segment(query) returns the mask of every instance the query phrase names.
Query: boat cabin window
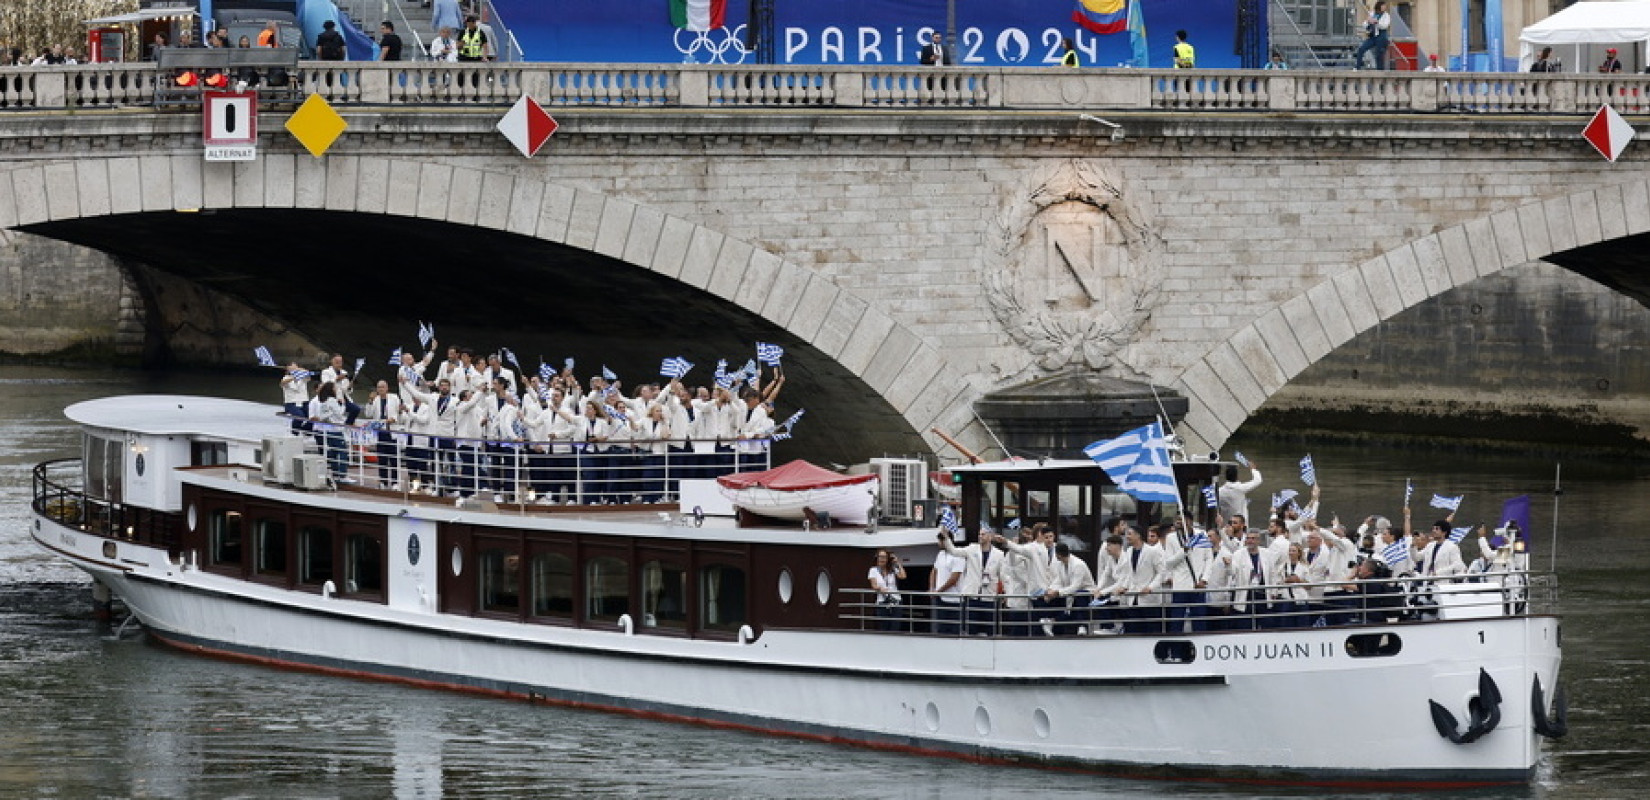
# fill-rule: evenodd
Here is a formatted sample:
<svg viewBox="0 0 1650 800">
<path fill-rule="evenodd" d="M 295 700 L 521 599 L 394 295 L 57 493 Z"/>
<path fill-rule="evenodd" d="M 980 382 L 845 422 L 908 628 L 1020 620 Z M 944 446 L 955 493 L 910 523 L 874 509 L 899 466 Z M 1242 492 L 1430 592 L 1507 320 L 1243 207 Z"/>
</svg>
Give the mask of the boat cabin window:
<svg viewBox="0 0 1650 800">
<path fill-rule="evenodd" d="M 219 441 L 192 441 L 191 446 L 191 466 L 215 466 L 228 464 L 228 447 L 227 442 Z"/>
<path fill-rule="evenodd" d="M 587 561 L 585 586 L 586 600 L 586 617 L 593 621 L 617 621 L 618 617 L 629 612 L 629 580 L 628 565 L 624 559 L 607 556 L 593 557 Z"/>
<path fill-rule="evenodd" d="M 211 513 L 209 527 L 209 563 L 216 565 L 232 565 L 239 566 L 242 562 L 242 516 L 240 512 L 219 509 Z"/>
<path fill-rule="evenodd" d="M 315 525 L 306 525 L 299 530 L 298 547 L 299 569 L 299 583 L 318 585 L 334 579 L 333 562 L 333 534 L 329 528 Z"/>
<path fill-rule="evenodd" d="M 701 571 L 701 584 L 700 591 L 702 628 L 710 630 L 735 630 L 747 621 L 745 604 L 746 590 L 746 579 L 744 571 L 736 567 L 718 564 L 704 567 Z"/>
<path fill-rule="evenodd" d="M 561 552 L 542 552 L 535 555 L 532 562 L 532 600 L 531 613 L 538 617 L 571 618 L 574 608 L 573 585 L 574 570 L 572 558 Z"/>
<path fill-rule="evenodd" d="M 686 592 L 687 570 L 679 564 L 657 560 L 645 562 L 642 570 L 643 612 L 642 626 L 647 627 L 685 628 L 687 620 Z"/>
<path fill-rule="evenodd" d="M 122 501 L 124 444 L 122 440 L 96 436 L 88 434 L 83 438 L 83 484 L 88 497 L 118 503 Z"/>
<path fill-rule="evenodd" d="M 520 556 L 511 548 L 496 543 L 484 542 L 478 538 L 478 601 L 480 610 L 499 613 L 518 613 L 520 608 Z"/>
<path fill-rule="evenodd" d="M 345 591 L 349 593 L 382 593 L 382 544 L 377 536 L 361 533 L 347 535 L 345 542 Z"/>
<path fill-rule="evenodd" d="M 254 570 L 258 575 L 271 576 L 283 576 L 287 570 L 287 529 L 284 522 L 265 518 L 256 519 L 254 530 Z"/>
</svg>

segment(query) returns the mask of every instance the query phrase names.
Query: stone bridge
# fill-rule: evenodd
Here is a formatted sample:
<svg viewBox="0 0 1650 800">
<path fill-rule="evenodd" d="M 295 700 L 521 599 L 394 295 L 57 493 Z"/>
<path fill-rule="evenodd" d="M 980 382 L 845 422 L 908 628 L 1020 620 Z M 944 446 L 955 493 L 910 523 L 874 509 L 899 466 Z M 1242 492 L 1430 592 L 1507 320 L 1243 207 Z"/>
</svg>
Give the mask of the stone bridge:
<svg viewBox="0 0 1650 800">
<path fill-rule="evenodd" d="M 413 319 L 435 319 L 442 341 L 513 347 L 526 366 L 576 355 L 584 375 L 605 362 L 636 384 L 655 375 L 659 357 L 685 354 L 702 380 L 718 356 L 743 363 L 756 339 L 786 345 L 788 382 L 780 410 L 808 409 L 796 437 L 825 459 L 938 449 L 935 426 L 984 451 L 993 441 L 975 410 L 1015 396 L 1088 408 L 1150 384 L 1185 411 L 1178 430 L 1195 451 L 1218 448 L 1273 392 L 1364 330 L 1454 287 L 1539 259 L 1567 267 L 1641 300 L 1650 297 L 1650 160 L 1638 146 L 1610 165 L 1578 137 L 1588 113 L 1606 101 L 1633 115 L 1650 103 L 1650 77 L 1453 76 L 1432 74 L 1199 72 L 622 66 L 429 67 L 350 64 L 307 68 L 298 79 L 335 102 L 351 128 L 324 158 L 312 158 L 281 127 L 290 109 L 265 109 L 256 162 L 204 163 L 198 115 L 145 108 L 155 75 L 142 65 L 0 71 L 0 226 L 111 252 L 212 288 L 376 366 L 393 346 L 412 346 Z M 526 90 L 550 108 L 563 126 L 537 159 L 522 159 L 493 128 L 505 105 Z M 1138 423 L 1155 405 L 1111 402 L 1112 419 L 1067 420 L 1059 436 L 1017 435 L 1019 445 L 1058 451 Z"/>
</svg>

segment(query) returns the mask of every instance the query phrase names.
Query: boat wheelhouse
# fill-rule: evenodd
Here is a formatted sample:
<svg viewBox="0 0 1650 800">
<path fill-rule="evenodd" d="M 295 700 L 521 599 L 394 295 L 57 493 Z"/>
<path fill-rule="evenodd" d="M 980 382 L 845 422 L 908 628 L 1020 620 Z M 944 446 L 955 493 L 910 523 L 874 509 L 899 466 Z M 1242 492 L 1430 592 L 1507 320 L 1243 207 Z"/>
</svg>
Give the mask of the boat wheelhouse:
<svg viewBox="0 0 1650 800">
<path fill-rule="evenodd" d="M 535 451 L 477 445 L 468 454 L 475 469 L 494 458 L 489 489 L 458 499 L 415 492 L 406 473 L 389 489 L 368 487 L 378 465 L 356 464 L 352 483 L 305 480 L 316 459 L 312 436 L 291 434 L 273 406 L 193 397 L 139 396 L 84 402 L 65 412 L 86 431 L 82 457 L 36 467 L 33 536 L 40 545 L 79 566 L 121 599 L 152 638 L 179 648 L 269 664 L 981 760 L 1069 766 L 1127 775 L 1189 775 L 1337 785 L 1461 786 L 1526 781 L 1540 754 L 1540 739 L 1563 729 L 1546 711 L 1561 660 L 1550 576 L 1507 574 L 1471 584 L 1390 586 L 1400 606 L 1419 591 L 1450 598 L 1431 614 L 1362 599 L 1303 625 L 1250 609 L 1246 626 L 1216 631 L 1168 623 L 1108 636 L 1082 608 L 1053 636 L 1038 635 L 1045 622 L 989 600 L 990 627 L 934 632 L 939 597 L 902 589 L 905 624 L 884 631 L 866 575 L 879 549 L 895 553 L 913 570 L 905 586 L 922 588 L 937 550 L 935 526 L 876 524 L 822 527 L 730 513 L 696 464 L 666 490 L 679 504 L 544 505 L 534 499 Z M 1011 461 L 954 468 L 965 526 L 1048 523 L 1091 560 L 1110 515 L 1154 520 L 1160 509 L 1132 502 L 1090 461 Z M 1207 461 L 1176 464 L 1182 497 L 1192 497 L 1223 465 Z M 459 453 L 431 455 L 434 463 L 466 464 Z M 1345 698 L 1302 707 L 1297 696 Z M 619 467 L 591 462 L 600 481 Z"/>
</svg>

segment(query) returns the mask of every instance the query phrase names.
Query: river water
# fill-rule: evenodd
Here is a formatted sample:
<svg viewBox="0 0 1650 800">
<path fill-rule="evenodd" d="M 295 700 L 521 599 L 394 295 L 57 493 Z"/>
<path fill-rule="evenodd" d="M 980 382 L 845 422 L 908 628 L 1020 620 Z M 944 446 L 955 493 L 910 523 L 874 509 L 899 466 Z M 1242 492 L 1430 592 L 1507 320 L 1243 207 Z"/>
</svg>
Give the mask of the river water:
<svg viewBox="0 0 1650 800">
<path fill-rule="evenodd" d="M 278 402 L 275 379 L 0 368 L 0 565 L 0 797 L 205 797 L 364 798 L 644 796 L 665 797 L 929 798 L 1198 796 L 1231 798 L 1322 797 L 1323 793 L 1148 782 L 925 758 L 261 668 L 180 654 L 129 634 L 119 639 L 89 617 L 89 585 L 83 574 L 35 549 L 27 535 L 30 468 L 40 460 L 75 455 L 77 437 L 60 410 L 79 399 L 138 392 L 202 393 Z M 1534 786 L 1472 795 L 1476 797 L 1626 797 L 1640 790 L 1649 776 L 1650 584 L 1644 574 L 1650 555 L 1644 520 L 1650 517 L 1650 471 L 1621 464 L 1590 464 L 1574 458 L 1564 464 L 1557 561 L 1565 620 L 1564 680 L 1570 692 L 1571 736 L 1550 746 Z M 1310 449 L 1324 490 L 1324 510 L 1355 520 L 1371 513 L 1397 514 L 1406 477 L 1416 482 L 1417 524 L 1428 525 L 1435 512 L 1419 508 L 1433 492 L 1466 495 L 1459 522 L 1493 521 L 1506 497 L 1527 493 L 1534 499 L 1535 565 L 1545 569 L 1552 554 L 1554 462 L 1548 460 L 1258 441 L 1239 436 L 1232 444 L 1265 469 L 1263 493 L 1300 487 L 1296 462 Z M 1335 698 L 1302 698 L 1302 704 L 1333 703 Z"/>
</svg>

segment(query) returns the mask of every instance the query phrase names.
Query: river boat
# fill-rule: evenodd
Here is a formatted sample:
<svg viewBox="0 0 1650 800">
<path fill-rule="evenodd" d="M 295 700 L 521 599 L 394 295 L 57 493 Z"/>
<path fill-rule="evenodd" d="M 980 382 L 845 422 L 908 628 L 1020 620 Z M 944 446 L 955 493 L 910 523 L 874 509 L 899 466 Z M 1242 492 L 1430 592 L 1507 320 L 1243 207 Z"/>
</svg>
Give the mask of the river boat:
<svg viewBox="0 0 1650 800">
<path fill-rule="evenodd" d="M 38 545 L 84 570 L 119 599 L 152 640 L 181 650 L 261 664 L 970 760 L 1082 769 L 1122 776 L 1358 787 L 1445 788 L 1527 782 L 1541 757 L 1543 738 L 1563 734 L 1563 705 L 1550 696 L 1559 682 L 1561 630 L 1552 575 L 1509 573 L 1470 583 L 1410 586 L 1391 604 L 1347 604 L 1292 622 L 1265 619 L 1258 603 L 1213 631 L 1177 620 L 1140 623 L 1108 636 L 1103 614 L 1057 626 L 994 601 L 979 604 L 989 623 L 935 634 L 925 594 L 907 591 L 894 616 L 883 614 L 865 576 L 879 549 L 893 552 L 909 567 L 907 586 L 922 586 L 937 549 L 935 527 L 837 526 L 824 530 L 673 505 L 541 505 L 517 486 L 457 499 L 372 486 L 371 464 L 357 464 L 354 484 L 317 479 L 314 437 L 290 432 L 274 406 L 200 397 L 134 396 L 80 402 L 65 411 L 84 431 L 82 456 L 35 467 L 32 534 Z M 1102 519 L 1117 514 L 1155 521 L 1163 509 L 1131 500 L 1091 460 L 990 461 L 953 468 L 962 526 L 1050 523 L 1090 558 L 1099 550 Z M 471 466 L 490 456 L 517 482 L 535 480 L 531 448 L 468 449 Z M 1223 466 L 1206 459 L 1177 461 L 1174 480 L 1190 500 Z M 679 489 L 704 478 L 695 464 Z M 1433 605 L 1405 605 L 1425 593 Z"/>
</svg>

